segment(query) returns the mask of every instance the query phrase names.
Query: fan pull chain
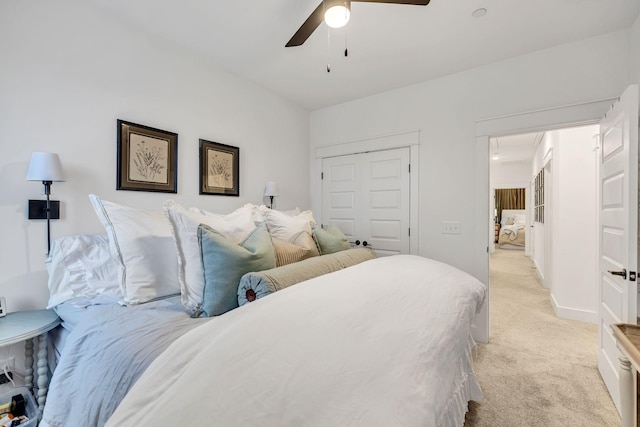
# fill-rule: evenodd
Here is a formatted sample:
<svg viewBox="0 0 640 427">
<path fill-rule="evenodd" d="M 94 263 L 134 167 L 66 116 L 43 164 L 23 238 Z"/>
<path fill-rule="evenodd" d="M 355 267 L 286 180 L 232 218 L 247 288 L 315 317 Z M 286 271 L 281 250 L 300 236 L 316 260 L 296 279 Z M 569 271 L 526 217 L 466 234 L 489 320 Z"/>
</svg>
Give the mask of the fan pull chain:
<svg viewBox="0 0 640 427">
<path fill-rule="evenodd" d="M 327 32 L 327 73 L 331 73 L 330 56 L 330 43 L 331 39 L 330 34 L 330 30 L 328 27 Z"/>
<path fill-rule="evenodd" d="M 345 28 L 345 43 L 344 56 L 347 57 L 348 57 L 348 45 L 347 47 L 348 41 L 348 29 Z"/>
</svg>

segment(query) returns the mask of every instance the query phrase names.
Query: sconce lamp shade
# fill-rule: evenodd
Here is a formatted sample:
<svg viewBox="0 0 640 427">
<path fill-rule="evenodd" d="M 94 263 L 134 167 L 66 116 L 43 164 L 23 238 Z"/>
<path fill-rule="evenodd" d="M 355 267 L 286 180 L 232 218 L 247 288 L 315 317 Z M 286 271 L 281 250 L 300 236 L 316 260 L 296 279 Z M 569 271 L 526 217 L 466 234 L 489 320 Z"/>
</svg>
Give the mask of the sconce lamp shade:
<svg viewBox="0 0 640 427">
<path fill-rule="evenodd" d="M 279 196 L 279 190 L 277 182 L 273 181 L 268 181 L 266 184 L 265 189 L 264 196 L 274 197 Z"/>
<path fill-rule="evenodd" d="M 35 181 L 43 181 L 60 182 L 65 181 L 61 163 L 59 157 L 56 153 L 40 152 L 34 152 L 31 157 L 26 178 L 26 180 Z"/>
</svg>

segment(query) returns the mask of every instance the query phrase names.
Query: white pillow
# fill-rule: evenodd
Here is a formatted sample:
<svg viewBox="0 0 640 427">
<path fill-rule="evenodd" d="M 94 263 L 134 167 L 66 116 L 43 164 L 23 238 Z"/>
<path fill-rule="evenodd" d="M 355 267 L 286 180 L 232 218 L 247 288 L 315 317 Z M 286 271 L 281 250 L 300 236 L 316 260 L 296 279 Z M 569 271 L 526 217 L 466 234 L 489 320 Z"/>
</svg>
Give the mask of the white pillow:
<svg viewBox="0 0 640 427">
<path fill-rule="evenodd" d="M 75 304 L 85 306 L 111 299 L 116 302 L 124 297 L 120 286 L 123 270 L 120 263 L 112 256 L 109 246 L 109 241 L 106 235 L 90 235 L 86 234 L 65 236 L 55 240 L 52 244 L 50 255 L 45 263 L 49 274 L 48 286 L 50 291 L 50 296 L 47 308 L 52 308 L 70 299 L 75 299 Z"/>
<path fill-rule="evenodd" d="M 168 201 L 164 203 L 163 211 L 171 226 L 177 252 L 178 266 L 178 279 L 181 291 L 181 299 L 184 306 L 195 311 L 202 305 L 205 281 L 200 248 L 197 235 L 197 231 L 200 224 L 205 224 L 224 236 L 235 244 L 239 244 L 255 227 L 252 209 L 244 206 L 227 215 L 220 215 L 196 208 L 192 208 L 188 211 L 180 205 L 172 201 Z"/>
<path fill-rule="evenodd" d="M 297 215 L 292 216 L 279 211 L 260 206 L 260 210 L 264 218 L 271 236 L 295 244 L 311 251 L 312 256 L 317 256 L 319 253 L 312 235 L 311 222 L 315 222 L 311 210 L 304 211 Z"/>
<path fill-rule="evenodd" d="M 157 298 L 179 293 L 177 257 L 170 224 L 161 211 L 156 212 L 140 210 L 103 200 L 92 194 L 89 197 L 96 213 L 107 233 L 111 252 L 114 257 L 118 259 L 124 269 L 124 273 L 120 282 L 126 304 L 139 304 Z"/>
</svg>

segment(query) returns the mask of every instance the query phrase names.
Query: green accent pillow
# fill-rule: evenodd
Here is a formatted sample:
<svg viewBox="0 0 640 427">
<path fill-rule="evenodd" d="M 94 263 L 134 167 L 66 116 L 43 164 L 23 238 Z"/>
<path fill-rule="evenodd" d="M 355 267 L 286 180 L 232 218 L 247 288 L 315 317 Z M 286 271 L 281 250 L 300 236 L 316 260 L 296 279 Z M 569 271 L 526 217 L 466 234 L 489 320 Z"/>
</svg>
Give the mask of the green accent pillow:
<svg viewBox="0 0 640 427">
<path fill-rule="evenodd" d="M 318 247 L 320 254 L 324 255 L 333 253 L 352 248 L 346 237 L 340 229 L 331 224 L 328 226 L 327 230 L 325 230 L 312 223 L 312 230 L 314 239 Z"/>
<path fill-rule="evenodd" d="M 198 228 L 198 238 L 201 250 L 205 281 L 203 301 L 199 316 L 217 316 L 238 307 L 237 291 L 241 276 L 249 272 L 256 272 L 276 267 L 276 260 L 270 236 L 264 223 L 257 227 L 238 245 L 206 225 L 200 224 Z"/>
</svg>

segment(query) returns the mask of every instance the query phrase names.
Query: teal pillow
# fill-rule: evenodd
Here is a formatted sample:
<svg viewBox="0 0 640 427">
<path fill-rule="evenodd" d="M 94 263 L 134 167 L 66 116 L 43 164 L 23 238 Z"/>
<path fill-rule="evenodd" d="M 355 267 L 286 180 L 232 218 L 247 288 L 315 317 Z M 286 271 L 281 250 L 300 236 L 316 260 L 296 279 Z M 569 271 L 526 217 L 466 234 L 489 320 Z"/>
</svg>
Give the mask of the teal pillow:
<svg viewBox="0 0 640 427">
<path fill-rule="evenodd" d="M 264 223 L 257 227 L 239 244 L 234 243 L 207 225 L 200 224 L 198 228 L 198 237 L 201 250 L 205 281 L 203 301 L 199 316 L 217 316 L 238 307 L 237 292 L 240 279 L 245 273 L 260 271 L 276 267 L 276 259 L 270 236 Z"/>
<path fill-rule="evenodd" d="M 340 229 L 330 224 L 326 230 L 323 229 L 312 223 L 312 232 L 320 253 L 322 255 L 329 254 L 352 248 L 346 237 Z"/>
</svg>

